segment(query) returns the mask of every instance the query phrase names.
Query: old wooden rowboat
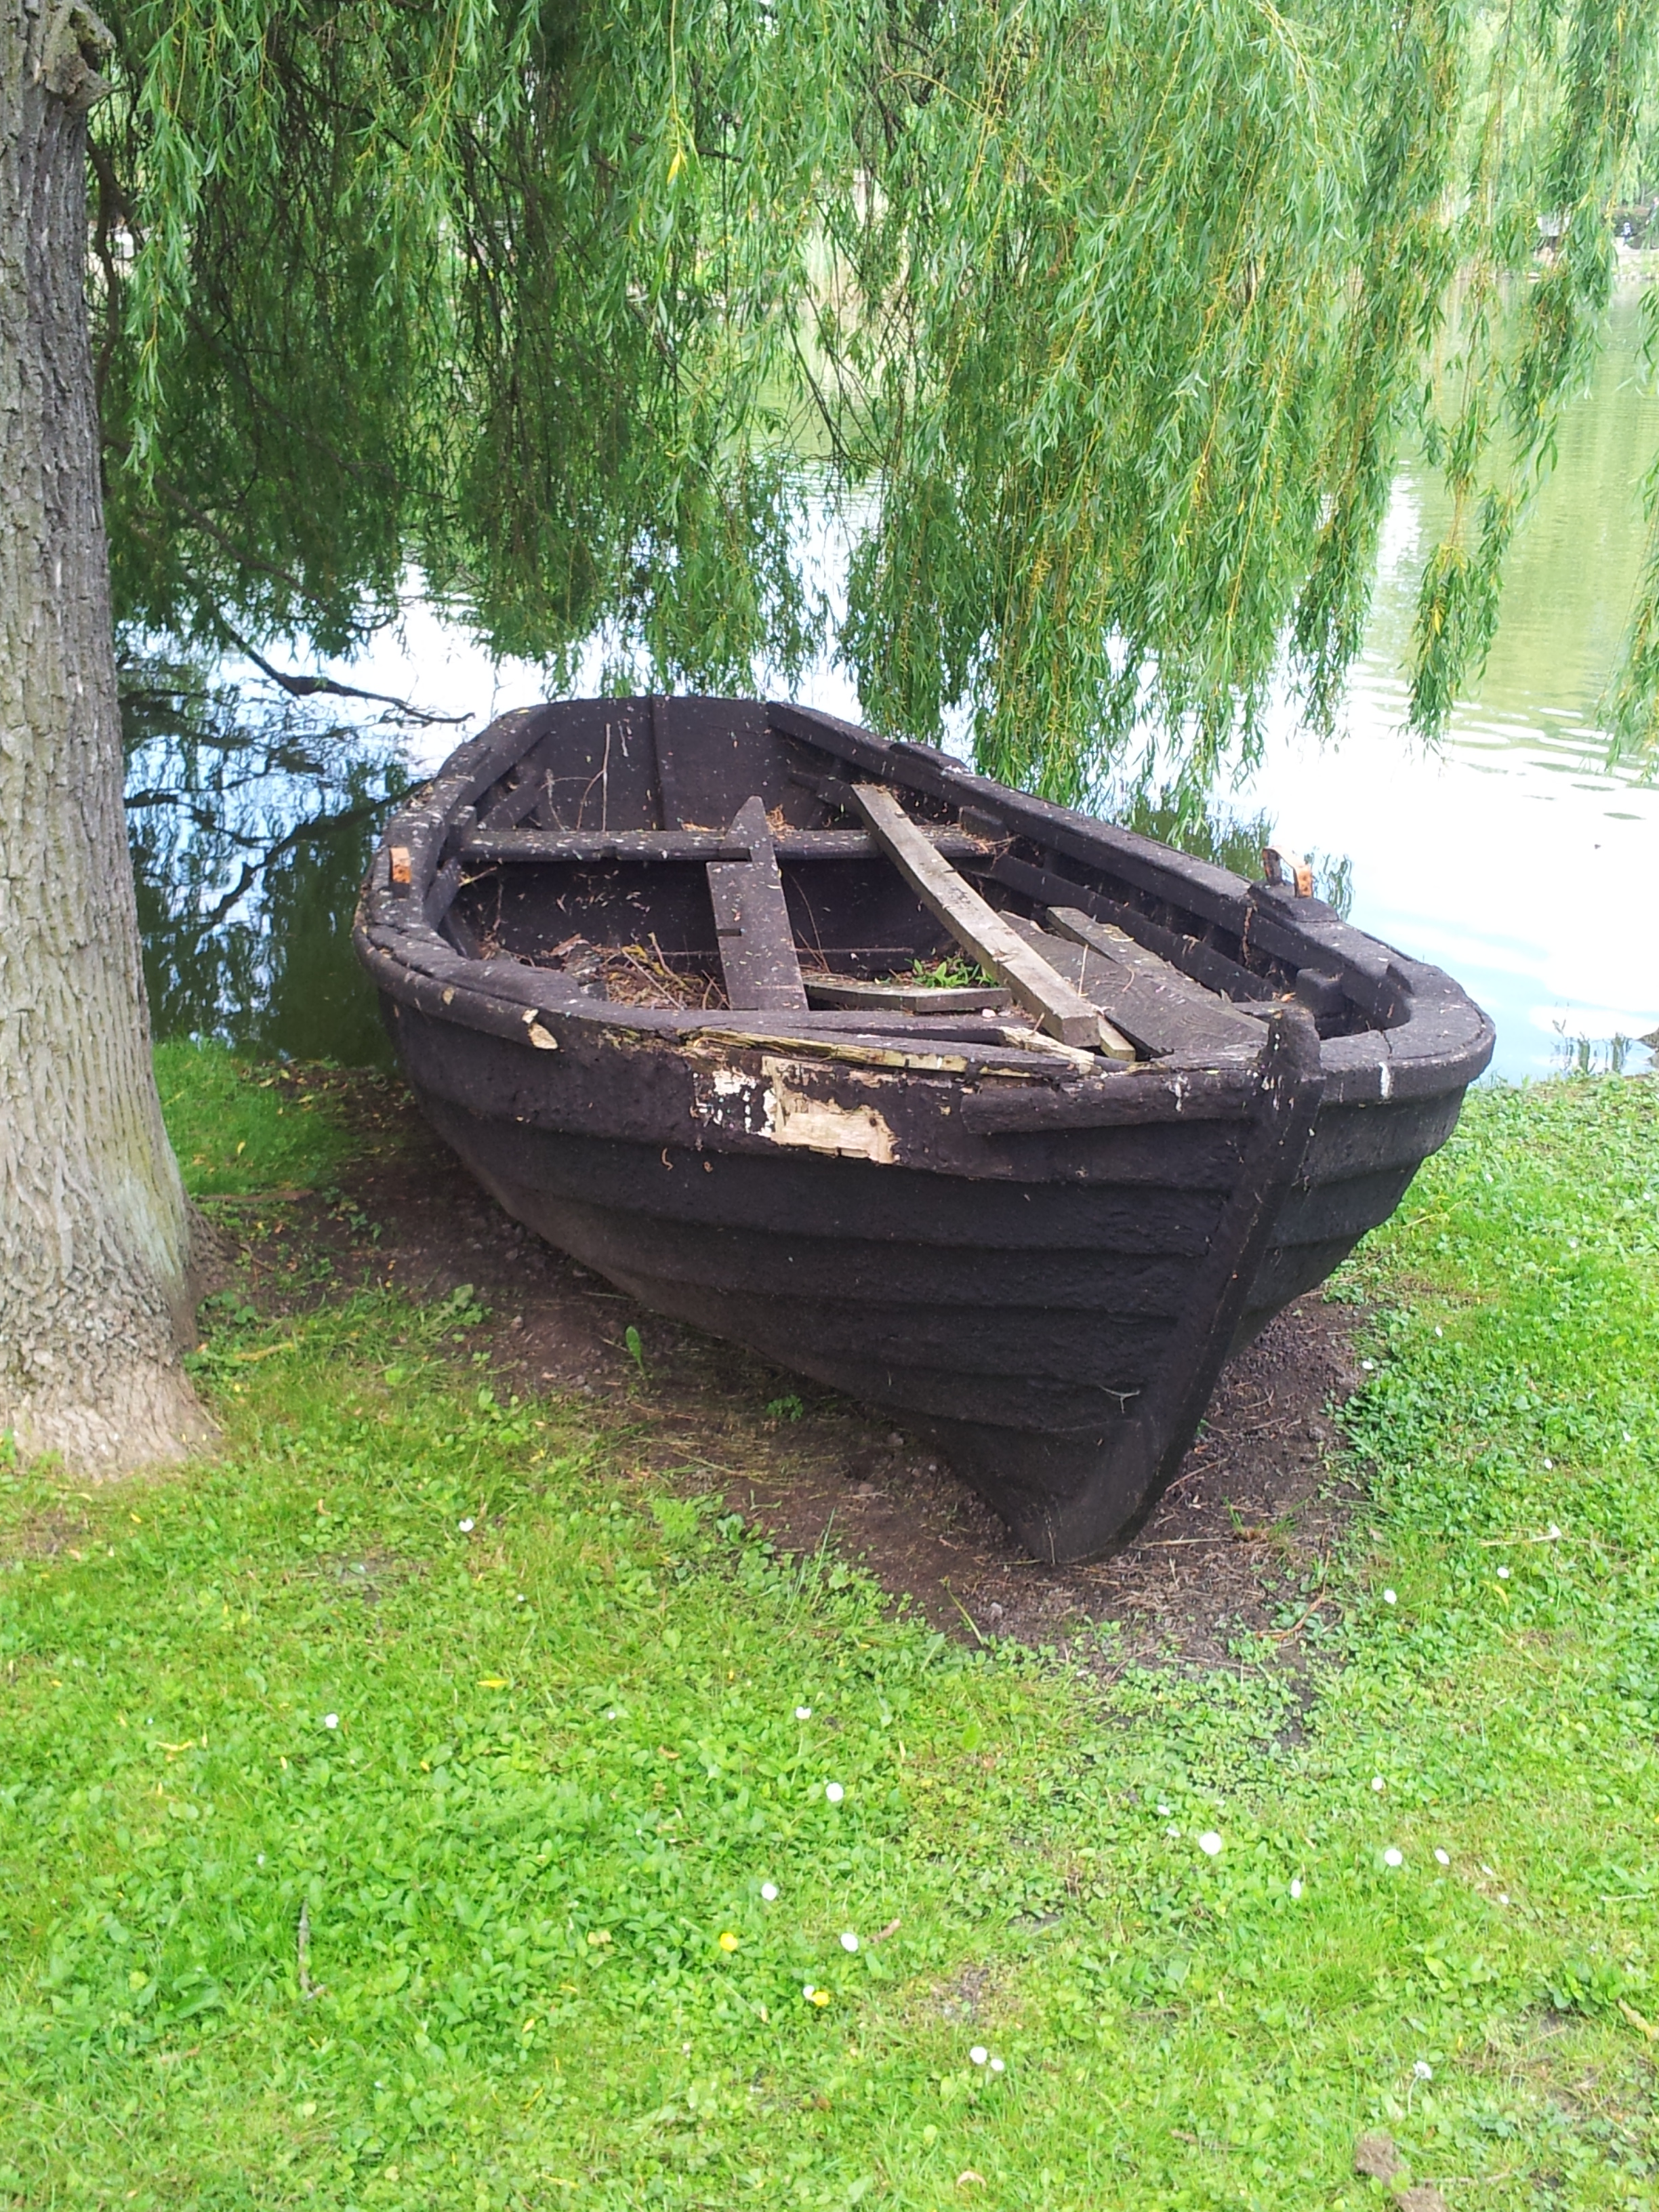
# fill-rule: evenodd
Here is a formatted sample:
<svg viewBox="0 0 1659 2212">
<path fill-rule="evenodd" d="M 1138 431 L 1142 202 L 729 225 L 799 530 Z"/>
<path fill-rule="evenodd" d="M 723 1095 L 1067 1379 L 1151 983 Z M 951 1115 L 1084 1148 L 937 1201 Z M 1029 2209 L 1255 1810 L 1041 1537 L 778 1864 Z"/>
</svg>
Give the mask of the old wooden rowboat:
<svg viewBox="0 0 1659 2212">
<path fill-rule="evenodd" d="M 499 719 L 392 820 L 365 886 L 356 933 L 410 1079 L 432 1122 L 507 1212 L 641 1301 L 898 1415 L 935 1441 L 1040 1559 L 1092 1556 L 1133 1530 L 1175 1473 L 1226 1358 L 1393 1211 L 1422 1159 L 1444 1141 L 1494 1042 L 1489 1021 L 1452 980 L 1348 927 L 1299 881 L 1251 883 L 1136 834 L 1000 787 L 929 748 L 884 741 L 822 712 L 742 700 L 635 698 L 546 705 Z M 976 963 L 954 989 L 915 970 L 954 953 Z"/>
</svg>

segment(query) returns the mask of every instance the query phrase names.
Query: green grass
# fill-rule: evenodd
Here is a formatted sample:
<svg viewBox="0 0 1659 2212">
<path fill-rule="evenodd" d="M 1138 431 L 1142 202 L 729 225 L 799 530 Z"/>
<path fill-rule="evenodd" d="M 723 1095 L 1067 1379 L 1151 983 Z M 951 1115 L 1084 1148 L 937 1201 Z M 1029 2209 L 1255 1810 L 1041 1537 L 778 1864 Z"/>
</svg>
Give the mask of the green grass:
<svg viewBox="0 0 1659 2212">
<path fill-rule="evenodd" d="M 222 1297 L 197 1370 L 226 1430 L 224 1455 L 179 1475 L 85 1492 L 45 1469 L 8 1471 L 0 1492 L 0 2191 L 30 2207 L 728 2206 L 1337 2209 L 1388 2201 L 1351 2170 L 1355 2134 L 1380 2126 L 1455 2208 L 1650 2206 L 1659 2191 L 1652 2099 L 1659 1784 L 1659 1424 L 1656 1419 L 1659 1085 L 1594 1080 L 1474 1099 L 1460 1133 L 1345 1279 L 1370 1306 L 1368 1383 L 1349 1419 L 1370 1504 L 1293 1644 L 1241 1644 L 1225 1673 L 1115 1668 L 1112 1631 L 1072 1662 L 953 1644 L 893 1613 L 845 1562 L 778 1556 L 736 1514 L 632 1475 L 627 1438 L 577 1400 L 500 1401 L 473 1304 L 341 1290 L 297 1317 Z M 340 1170 L 346 1121 L 276 1115 L 258 1075 L 173 1051 L 165 1063 L 179 1141 L 256 1189 Z"/>
<path fill-rule="evenodd" d="M 187 1189 L 192 1197 L 259 1194 L 279 1188 L 309 1189 L 331 1182 L 356 1149 L 358 1141 L 337 1111 L 327 1089 L 311 1082 L 319 1071 L 301 1066 L 252 1066 L 222 1045 L 179 1040 L 162 1043 L 155 1049 L 156 1073 L 167 1125 Z"/>
</svg>

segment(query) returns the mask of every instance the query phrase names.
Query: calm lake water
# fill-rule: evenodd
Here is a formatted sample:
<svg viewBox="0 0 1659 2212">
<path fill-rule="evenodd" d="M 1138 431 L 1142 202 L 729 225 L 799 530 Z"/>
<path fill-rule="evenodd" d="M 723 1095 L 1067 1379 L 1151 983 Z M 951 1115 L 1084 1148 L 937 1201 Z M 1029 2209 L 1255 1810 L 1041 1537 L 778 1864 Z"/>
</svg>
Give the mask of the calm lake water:
<svg viewBox="0 0 1659 2212">
<path fill-rule="evenodd" d="M 1597 711 L 1613 669 L 1641 568 L 1645 533 L 1633 487 L 1659 448 L 1659 398 L 1640 371 L 1638 293 L 1621 291 L 1593 386 L 1568 412 L 1559 442 L 1559 463 L 1512 554 L 1499 633 L 1485 673 L 1457 709 L 1448 742 L 1432 752 L 1401 735 L 1407 688 L 1402 673 L 1419 569 L 1444 514 L 1434 479 L 1407 466 L 1395 483 L 1365 648 L 1351 680 L 1341 738 L 1322 747 L 1303 732 L 1288 703 L 1276 712 L 1263 758 L 1219 797 L 1239 815 L 1267 814 L 1281 846 L 1348 860 L 1358 926 L 1455 974 L 1494 1016 L 1499 1035 L 1494 1073 L 1517 1080 L 1578 1065 L 1649 1066 L 1643 1036 L 1659 1030 L 1659 793 L 1632 768 L 1611 769 Z M 492 714 L 544 696 L 533 667 L 492 665 L 462 633 L 417 603 L 398 635 L 335 673 L 359 684 L 471 719 L 465 728 L 428 732 L 412 764 L 423 772 Z M 317 976 L 316 1005 L 331 1008 L 331 1049 L 367 1032 L 368 1008 L 343 1009 L 355 991 L 337 923 L 328 975 Z M 858 719 L 857 695 L 828 656 L 796 690 L 803 700 Z M 291 1049 L 305 1050 L 304 1013 L 287 1019 Z M 817 555 L 834 573 L 836 538 L 828 529 Z"/>
<path fill-rule="evenodd" d="M 1285 718 L 1240 799 L 1273 815 L 1285 841 L 1344 852 L 1352 860 L 1353 920 L 1364 929 L 1449 969 L 1483 1003 L 1498 1024 L 1496 1071 L 1514 1079 L 1620 1057 L 1618 1043 L 1659 1030 L 1659 792 L 1632 766 L 1610 771 L 1598 710 L 1615 667 L 1643 562 L 1646 533 L 1633 488 L 1659 448 L 1659 398 L 1640 374 L 1638 297 L 1632 289 L 1618 297 L 1611 338 L 1590 392 L 1571 410 L 1561 430 L 1559 464 L 1513 552 L 1498 637 L 1483 678 L 1456 710 L 1448 743 L 1433 755 L 1399 736 L 1407 693 L 1402 672 L 1420 568 L 1445 516 L 1440 487 L 1408 470 L 1396 482 L 1365 649 L 1351 680 L 1342 742 L 1322 750 Z M 1639 1045 L 1624 1065 L 1649 1065 Z"/>
</svg>

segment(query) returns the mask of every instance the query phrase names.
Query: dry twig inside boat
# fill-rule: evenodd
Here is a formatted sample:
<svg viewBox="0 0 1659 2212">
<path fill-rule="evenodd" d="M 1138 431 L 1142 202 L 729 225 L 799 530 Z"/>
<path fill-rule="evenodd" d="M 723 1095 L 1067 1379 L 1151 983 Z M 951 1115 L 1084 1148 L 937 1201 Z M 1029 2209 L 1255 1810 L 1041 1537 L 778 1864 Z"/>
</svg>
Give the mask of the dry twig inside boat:
<svg viewBox="0 0 1659 2212">
<path fill-rule="evenodd" d="M 598 948 L 597 969 L 608 999 L 623 1004 L 703 1009 L 723 1006 L 727 1001 L 717 978 L 698 970 L 678 970 L 670 964 L 653 939 L 650 944 Z"/>
</svg>

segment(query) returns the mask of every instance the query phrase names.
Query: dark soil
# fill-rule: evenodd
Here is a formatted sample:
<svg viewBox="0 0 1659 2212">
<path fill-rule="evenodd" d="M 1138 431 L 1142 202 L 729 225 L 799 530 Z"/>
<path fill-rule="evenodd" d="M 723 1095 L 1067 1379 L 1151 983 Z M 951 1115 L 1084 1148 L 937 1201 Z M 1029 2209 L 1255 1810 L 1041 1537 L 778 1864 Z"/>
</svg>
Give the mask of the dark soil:
<svg viewBox="0 0 1659 2212">
<path fill-rule="evenodd" d="M 1235 1638 L 1273 1632 L 1290 1660 L 1316 1620 L 1325 1562 L 1352 1503 L 1327 1462 L 1338 1440 L 1336 1412 L 1355 1385 L 1354 1309 L 1308 1296 L 1282 1316 L 1227 1370 L 1181 1473 L 1137 1539 L 1107 1561 L 1058 1570 L 1039 1566 L 926 1443 L 899 1423 L 684 1326 L 657 1318 L 508 1219 L 425 1129 L 397 1082 L 301 1073 L 293 1080 L 335 1088 L 361 1127 L 365 1151 L 341 1190 L 272 1208 L 247 1255 L 265 1297 L 303 1297 L 319 1256 L 344 1280 L 377 1280 L 429 1298 L 469 1283 L 491 1315 L 490 1346 L 502 1382 L 517 1392 L 592 1398 L 633 1474 L 690 1489 L 714 1489 L 791 1552 L 831 1543 L 947 1632 L 1054 1648 L 1108 1621 L 1118 1633 L 1091 1646 L 1112 1660 L 1181 1656 L 1203 1666 L 1224 1662 Z M 213 1212 L 222 1231 L 246 1231 L 264 1210 L 246 1201 Z M 637 1329 L 642 1368 L 624 1339 Z"/>
</svg>

